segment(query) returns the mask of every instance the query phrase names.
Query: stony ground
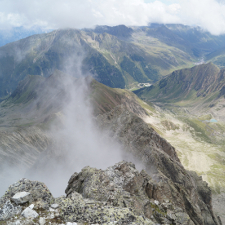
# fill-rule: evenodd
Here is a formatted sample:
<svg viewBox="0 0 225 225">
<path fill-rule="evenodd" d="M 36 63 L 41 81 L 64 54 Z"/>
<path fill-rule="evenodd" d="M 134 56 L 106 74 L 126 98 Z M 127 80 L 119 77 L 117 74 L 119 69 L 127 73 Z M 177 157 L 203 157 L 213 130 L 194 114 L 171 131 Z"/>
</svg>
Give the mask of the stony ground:
<svg viewBox="0 0 225 225">
<path fill-rule="evenodd" d="M 48 189 L 43 183 L 26 179 L 22 179 L 10 186 L 4 196 L 0 197 L 0 224 L 19 225 L 38 224 L 36 225 L 53 224 L 69 225 L 120 224 L 147 224 L 151 225 L 156 224 L 194 224 L 185 210 L 179 207 L 165 197 L 160 196 L 159 202 L 157 196 L 153 196 L 152 181 L 150 176 L 144 171 L 138 172 L 133 164 L 122 161 L 113 166 L 108 168 L 104 171 L 89 167 L 85 167 L 80 173 L 74 173 L 69 180 L 66 190 L 66 196 L 54 198 Z"/>
</svg>

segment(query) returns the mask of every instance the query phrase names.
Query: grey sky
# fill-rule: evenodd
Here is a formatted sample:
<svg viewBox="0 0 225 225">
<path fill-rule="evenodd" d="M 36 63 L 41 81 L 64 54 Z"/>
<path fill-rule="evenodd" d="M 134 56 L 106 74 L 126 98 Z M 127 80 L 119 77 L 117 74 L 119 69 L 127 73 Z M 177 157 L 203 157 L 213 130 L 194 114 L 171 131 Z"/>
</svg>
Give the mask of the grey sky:
<svg viewBox="0 0 225 225">
<path fill-rule="evenodd" d="M 0 29 L 5 29 L 16 26 L 23 26 L 28 27 L 36 26 L 49 29 L 63 28 L 70 27 L 74 28 L 93 27 L 96 25 L 113 25 L 124 24 L 129 26 L 134 25 L 147 25 L 150 23 L 181 23 L 187 25 L 198 25 L 214 34 L 218 34 L 225 33 L 225 9 L 224 0 L 167 0 L 161 0 L 157 1 L 153 0 L 37 0 L 0 0 Z"/>
</svg>

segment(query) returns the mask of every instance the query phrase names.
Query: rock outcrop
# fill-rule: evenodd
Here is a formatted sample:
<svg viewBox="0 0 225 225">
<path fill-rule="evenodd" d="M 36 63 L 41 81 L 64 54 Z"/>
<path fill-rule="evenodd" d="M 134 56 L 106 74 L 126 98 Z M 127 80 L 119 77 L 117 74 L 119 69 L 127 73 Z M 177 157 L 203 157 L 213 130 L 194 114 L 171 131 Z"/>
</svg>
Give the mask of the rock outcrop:
<svg viewBox="0 0 225 225">
<path fill-rule="evenodd" d="M 30 198 L 30 193 L 28 192 L 19 192 L 17 193 L 11 198 L 12 200 L 13 201 L 17 204 L 22 204 L 28 202 L 29 202 Z"/>
<path fill-rule="evenodd" d="M 210 202 L 210 191 L 207 186 L 196 174 L 188 173 L 191 178 L 197 180 L 195 193 L 193 189 L 189 194 L 189 188 L 185 191 L 181 184 L 176 185 L 168 178 L 162 174 L 160 179 L 158 174 L 148 174 L 144 169 L 140 172 L 136 169 L 134 164 L 122 161 L 104 170 L 92 168 L 87 166 L 79 173 L 75 172 L 71 177 L 65 190 L 66 196 L 62 196 L 57 198 L 53 198 L 49 190 L 43 183 L 22 179 L 10 186 L 7 192 L 0 199 L 0 220 L 6 224 L 62 224 L 124 224 L 136 224 L 173 224 L 194 225 L 198 224 L 213 225 L 220 223 L 214 218 Z M 25 203 L 21 201 L 17 201 L 17 205 L 13 199 L 14 195 L 21 195 L 21 192 L 29 192 L 29 201 Z M 193 204 L 192 194 L 196 199 Z"/>
<path fill-rule="evenodd" d="M 6 201 L 10 201 L 11 200 L 17 204 L 25 204 L 27 201 L 29 204 L 34 203 L 38 207 L 40 207 L 45 209 L 49 208 L 49 205 L 55 201 L 51 193 L 45 184 L 37 181 L 32 181 L 23 178 L 17 182 L 11 185 L 6 192 L 0 199 L 0 208 L 4 205 Z M 15 195 L 21 193 L 21 192 L 25 192 L 29 193 L 28 197 L 25 202 L 21 201 L 15 201 Z"/>
<path fill-rule="evenodd" d="M 183 210 L 170 202 L 170 200 L 165 197 L 159 201 L 152 198 L 152 189 L 154 182 L 150 176 L 143 170 L 139 173 L 136 169 L 134 163 L 128 163 L 123 161 L 111 167 L 108 167 L 105 171 L 92 168 L 86 167 L 79 173 L 74 173 L 70 179 L 66 190 L 67 198 L 73 199 L 77 194 L 77 192 L 81 194 L 83 198 L 87 198 L 92 200 L 92 205 L 95 201 L 101 203 L 95 210 L 103 213 L 102 216 L 103 223 L 110 222 L 106 220 L 106 216 L 105 207 L 108 208 L 108 212 L 110 212 L 110 220 L 125 224 L 129 221 L 135 224 L 152 224 L 151 219 L 154 223 L 167 224 L 193 224 L 193 223 L 187 213 Z M 73 218 L 80 213 L 75 213 L 75 210 L 68 211 L 68 208 L 64 207 L 63 212 L 66 218 Z M 88 209 L 84 215 L 89 216 Z M 92 221 L 95 223 L 99 223 L 98 219 L 97 221 Z"/>
</svg>

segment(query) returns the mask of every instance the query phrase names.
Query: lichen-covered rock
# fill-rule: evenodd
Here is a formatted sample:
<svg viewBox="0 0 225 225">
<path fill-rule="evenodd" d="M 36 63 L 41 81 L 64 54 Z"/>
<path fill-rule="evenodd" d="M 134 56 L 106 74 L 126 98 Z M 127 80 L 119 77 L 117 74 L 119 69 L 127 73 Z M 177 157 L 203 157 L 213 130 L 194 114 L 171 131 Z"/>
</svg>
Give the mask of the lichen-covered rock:
<svg viewBox="0 0 225 225">
<path fill-rule="evenodd" d="M 44 225 L 46 222 L 45 218 L 41 217 L 39 219 L 39 225 Z"/>
<path fill-rule="evenodd" d="M 113 206 L 118 207 L 125 207 L 132 208 L 137 214 L 141 215 L 150 204 L 148 197 L 145 191 L 145 186 L 150 178 L 147 179 L 138 172 L 135 168 L 134 164 L 131 163 L 121 162 L 112 167 L 107 168 L 105 171 L 94 169 L 95 168 L 85 167 L 80 174 L 75 173 L 69 181 L 69 184 L 66 190 L 66 193 L 68 197 L 75 191 L 80 193 L 85 198 L 93 199 L 93 200 L 106 202 Z M 151 218 L 150 217 L 149 213 L 146 213 L 147 217 Z"/>
<path fill-rule="evenodd" d="M 95 168 L 85 167 L 79 174 L 74 172 L 69 181 L 66 190 L 67 197 L 61 200 L 61 208 L 63 208 L 64 217 L 73 221 L 82 221 L 92 222 L 87 218 L 92 217 L 93 219 L 95 213 L 104 212 L 107 216 L 110 211 L 120 210 L 124 214 L 127 210 L 135 219 L 138 224 L 138 218 L 146 218 L 147 223 L 152 220 L 161 224 L 173 223 L 180 224 L 193 224 L 189 216 L 184 209 L 180 208 L 183 216 L 179 215 L 177 216 L 175 212 L 179 209 L 176 205 L 172 205 L 167 196 L 163 193 L 167 188 L 160 189 L 160 185 L 157 185 L 147 173 L 143 170 L 140 172 L 136 169 L 134 164 L 123 161 L 107 168 L 105 171 L 96 169 Z M 94 222 L 98 222 L 107 217 L 105 216 L 96 218 Z M 85 213 L 81 213 L 78 209 L 85 208 Z M 131 222 L 126 216 L 124 221 Z M 121 221 L 121 219 L 113 217 L 116 221 Z M 168 215 L 170 215 L 171 211 L 174 212 L 173 217 Z M 73 209 L 69 205 L 76 205 Z M 144 221 L 140 222 L 140 224 L 144 224 Z M 66 201 L 66 205 L 62 206 Z M 92 205 L 92 209 L 90 209 L 90 205 Z M 93 214 L 89 214 L 91 210 Z M 108 218 L 105 222 L 109 222 Z M 86 217 L 81 218 L 81 215 Z M 75 204 L 74 202 L 79 201 Z"/>
<path fill-rule="evenodd" d="M 32 224 L 61 224 L 72 223 L 84 225 L 96 224 L 141 225 L 166 224 L 189 225 L 216 225 L 209 212 L 210 208 L 205 207 L 210 206 L 210 198 L 203 198 L 208 192 L 208 186 L 194 173 L 191 178 L 199 180 L 195 183 L 196 191 L 188 192 L 180 183 L 176 183 L 167 177 L 162 173 L 158 172 L 150 175 L 143 170 L 140 172 L 136 169 L 134 164 L 123 161 L 103 170 L 87 167 L 83 168 L 80 173 L 74 173 L 69 180 L 65 196 L 54 199 L 46 186 L 40 182 L 23 179 L 12 185 L 1 199 L 3 203 L 3 208 L 0 212 L 1 219 L 8 224 L 34 225 Z M 19 193 L 22 191 L 29 191 L 31 197 L 29 201 L 31 205 L 27 208 L 27 203 L 18 206 L 10 201 L 15 192 Z M 190 195 L 199 198 L 194 205 Z M 43 203 L 47 207 L 41 207 Z"/>
<path fill-rule="evenodd" d="M 14 206 L 8 199 L 3 206 L 2 210 L 1 208 L 0 211 L 0 221 L 4 221 L 18 214 L 20 214 L 20 213 L 22 209 L 20 206 Z"/>
<path fill-rule="evenodd" d="M 57 204 L 52 204 L 51 207 L 52 209 L 56 209 L 60 206 Z"/>
<path fill-rule="evenodd" d="M 28 180 L 23 178 L 17 182 L 11 185 L 5 193 L 0 199 L 0 207 L 8 200 L 12 198 L 16 193 L 23 192 L 29 192 L 30 194 L 30 196 L 29 203 L 36 202 L 36 201 L 41 203 L 39 204 L 42 204 L 42 206 L 48 208 L 51 203 L 54 203 L 54 199 L 51 193 L 45 184 L 41 182 Z"/>
<path fill-rule="evenodd" d="M 133 212 L 131 208 L 120 207 L 116 207 L 112 206 L 106 202 L 102 201 L 97 201 L 83 198 L 79 193 L 74 192 L 70 194 L 70 197 L 61 197 L 56 199 L 56 202 L 60 205 L 61 213 L 61 217 L 63 217 L 65 221 L 74 222 L 94 224 L 108 224 L 117 220 L 117 224 L 133 224 L 131 223 L 138 224 L 150 224 L 148 225 L 155 224 L 151 220 L 143 216 L 139 216 Z"/>
<path fill-rule="evenodd" d="M 19 220 L 17 220 L 13 222 L 8 222 L 7 225 L 25 225 L 25 223 L 23 223 Z M 27 225 L 27 224 L 26 223 L 26 225 Z"/>
</svg>

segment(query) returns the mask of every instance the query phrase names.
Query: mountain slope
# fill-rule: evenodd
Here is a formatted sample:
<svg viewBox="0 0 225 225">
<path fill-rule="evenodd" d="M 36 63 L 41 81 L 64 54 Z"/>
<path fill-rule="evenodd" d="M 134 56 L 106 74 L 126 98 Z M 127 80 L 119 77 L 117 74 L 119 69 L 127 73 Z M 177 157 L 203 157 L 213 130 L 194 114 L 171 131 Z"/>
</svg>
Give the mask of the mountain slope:
<svg viewBox="0 0 225 225">
<path fill-rule="evenodd" d="M 127 27 L 123 25 L 113 27 L 103 26 L 99 26 L 94 29 L 87 29 L 79 30 L 71 29 L 59 30 L 44 34 L 36 35 L 0 47 L 0 99 L 8 96 L 14 91 L 20 81 L 24 79 L 28 74 L 33 75 L 39 75 L 47 77 L 52 74 L 55 69 L 68 73 L 79 73 L 82 66 L 82 72 L 90 73 L 100 82 L 111 87 L 126 88 L 138 88 L 137 83 L 154 83 L 159 80 L 161 76 L 166 75 L 175 70 L 192 66 L 194 62 L 199 60 L 206 55 L 225 47 L 225 40 L 224 36 L 214 36 L 197 28 L 179 25 L 170 25 L 154 24 L 148 27 Z"/>
<path fill-rule="evenodd" d="M 145 88 L 135 91 L 137 95 L 150 101 L 166 102 L 171 103 L 181 104 L 186 106 L 199 104 L 199 102 L 204 103 L 208 106 L 213 103 L 209 100 L 215 100 L 219 97 L 223 96 L 223 88 L 225 84 L 224 73 L 225 70 L 221 70 L 217 67 L 211 63 L 196 66 L 190 69 L 184 69 L 176 71 L 161 80 L 156 84 L 148 88 Z"/>
<path fill-rule="evenodd" d="M 116 27 L 105 30 L 110 33 L 102 32 L 96 33 L 92 30 L 77 30 L 73 29 L 59 30 L 45 34 L 35 35 L 6 45 L 0 48 L 0 98 L 11 94 L 21 79 L 22 81 L 28 74 L 33 75 L 39 75 L 47 77 L 52 74 L 55 68 L 64 72 L 78 74 L 81 66 L 83 72 L 92 74 L 97 80 L 110 87 L 127 88 L 131 87 L 139 82 L 147 82 L 154 83 L 169 70 L 173 70 L 179 67 L 184 67 L 192 63 L 192 58 L 186 53 L 174 47 L 171 47 L 158 41 L 156 46 L 155 41 L 144 33 L 122 26 L 124 28 Z M 145 38 L 147 41 L 140 41 Z M 127 36 L 126 32 L 130 33 Z M 120 38 L 124 35 L 123 39 Z"/>
<path fill-rule="evenodd" d="M 108 199 L 108 195 L 102 195 L 106 192 L 95 192 L 95 185 L 100 184 L 103 189 L 102 182 L 95 182 L 103 179 L 102 175 L 103 171 L 89 168 L 82 170 L 79 176 L 76 172 L 72 177 L 66 192 L 68 197 L 58 198 L 59 203 L 63 211 L 62 218 L 75 222 L 88 222 L 77 218 L 75 214 L 67 210 L 67 201 L 70 205 L 70 195 L 78 192 L 95 201 L 105 201 L 111 207 L 122 207 L 126 209 L 135 206 L 134 215 L 142 215 L 142 210 L 146 217 L 159 223 L 168 223 L 165 213 L 160 208 L 156 214 L 152 213 L 155 206 L 150 204 L 150 198 L 159 201 L 160 205 L 169 201 L 173 206 L 179 224 L 219 224 L 211 206 L 211 191 L 207 184 L 193 172 L 186 171 L 181 164 L 174 147 L 164 139 L 150 126 L 139 117 L 145 117 L 156 109 L 146 105 L 143 109 L 144 103 L 133 94 L 126 90 L 112 89 L 88 78 L 82 79 L 73 79 L 66 83 L 67 75 L 57 72 L 48 78 L 34 77 L 29 77 L 21 83 L 11 97 L 1 103 L 1 108 L 4 104 L 5 112 L 9 111 L 7 120 L 25 110 L 27 119 L 31 118 L 34 122 L 28 127 L 39 127 L 48 134 L 48 144 L 43 152 L 33 158 L 33 165 L 26 165 L 28 169 L 27 175 L 36 179 L 41 174 L 38 178 L 46 179 L 50 188 L 54 187 L 60 188 L 59 184 L 63 183 L 61 177 L 65 179 L 68 173 L 75 170 L 76 166 L 91 155 L 91 164 L 96 158 L 91 152 L 92 145 L 88 146 L 86 141 L 98 144 L 109 134 L 110 141 L 108 145 L 113 147 L 106 157 L 107 145 L 100 145 L 94 152 L 99 160 L 103 154 L 104 162 L 98 161 L 98 166 L 108 160 L 112 161 L 115 153 L 119 147 L 114 145 L 118 141 L 121 145 L 121 155 L 127 159 L 134 160 L 141 169 L 145 168 L 148 175 L 144 171 L 139 175 L 135 172 L 137 178 L 129 176 L 134 178 L 131 183 L 126 183 L 122 184 L 120 180 L 112 183 L 106 181 L 113 178 L 110 168 L 105 183 L 115 186 L 112 198 Z M 100 132 L 95 128 L 88 125 L 91 121 L 87 114 L 88 108 L 82 108 L 83 98 L 74 99 L 68 91 L 71 85 L 77 89 L 82 85 L 82 80 L 88 85 L 84 87 L 85 98 L 90 97 L 95 109 L 94 125 L 100 129 L 101 135 L 96 141 L 92 142 L 90 134 L 85 132 L 85 127 L 91 130 L 91 135 Z M 127 175 L 128 171 L 133 169 L 133 165 L 122 162 L 117 165 L 116 173 L 120 171 Z M 79 154 L 77 142 L 84 135 L 82 152 L 86 153 L 84 156 Z M 49 118 L 50 114 L 56 116 L 46 128 L 41 127 L 46 121 L 45 115 Z M 5 150 L 6 160 L 10 159 L 17 146 L 11 146 L 11 151 Z M 0 200 L 2 206 L 10 195 L 10 191 Z M 71 114 L 75 121 L 75 125 L 71 119 L 67 125 L 66 118 Z M 135 198 L 130 202 L 126 200 L 129 192 Z M 68 124 L 70 133 L 63 131 Z M 58 104 L 53 104 L 55 99 L 61 99 Z M 72 103 L 68 113 L 65 107 Z M 68 135 L 75 141 L 71 145 Z M 24 121 L 19 121 L 16 126 L 21 126 Z M 121 184 L 125 192 L 120 192 Z M 139 198 L 146 200 L 139 203 Z M 47 103 L 53 107 L 46 108 Z M 42 105 L 39 109 L 36 102 Z M 88 189 L 94 189 L 89 194 Z M 91 148 L 86 152 L 85 147 Z M 83 114 L 76 114 L 79 110 Z M 83 127 L 79 127 L 80 120 Z M 89 185 L 93 178 L 94 183 Z M 57 185 L 53 184 L 54 179 Z M 84 202 L 80 198 L 80 203 Z M 11 129 L 15 132 L 12 125 Z M 76 86 L 72 85 L 73 81 Z M 34 140 L 39 143 L 38 139 Z M 133 195 L 137 194 L 138 198 Z M 21 155 L 21 159 L 25 156 Z"/>
<path fill-rule="evenodd" d="M 152 24 L 148 29 L 148 34 L 152 36 L 157 38 L 164 43 L 171 45 L 180 49 L 196 57 L 203 57 L 208 54 L 223 47 L 225 43 L 225 36 L 221 35 L 217 36 L 205 31 L 199 27 L 193 27 L 187 26 L 180 24 L 164 24 L 166 25 L 158 24 Z"/>
<path fill-rule="evenodd" d="M 206 56 L 206 60 L 209 61 L 213 62 L 216 65 L 221 68 L 224 68 L 225 66 L 224 60 L 225 58 L 225 48 L 223 47 L 218 50 L 214 51 L 211 53 L 207 55 Z"/>
<path fill-rule="evenodd" d="M 161 109 L 159 113 L 153 113 L 144 120 L 149 123 L 165 138 L 177 149 L 179 157 L 185 168 L 194 170 L 207 181 L 214 192 L 214 202 L 224 221 L 224 213 L 218 203 L 219 198 L 224 198 L 225 187 L 224 174 L 224 140 L 225 128 L 224 105 L 225 101 L 224 94 L 224 87 L 225 83 L 224 76 L 224 69 L 220 69 L 214 65 L 210 63 L 196 66 L 190 69 L 185 69 L 174 72 L 149 88 L 144 88 L 134 92 L 147 102 L 153 101 Z"/>
</svg>

